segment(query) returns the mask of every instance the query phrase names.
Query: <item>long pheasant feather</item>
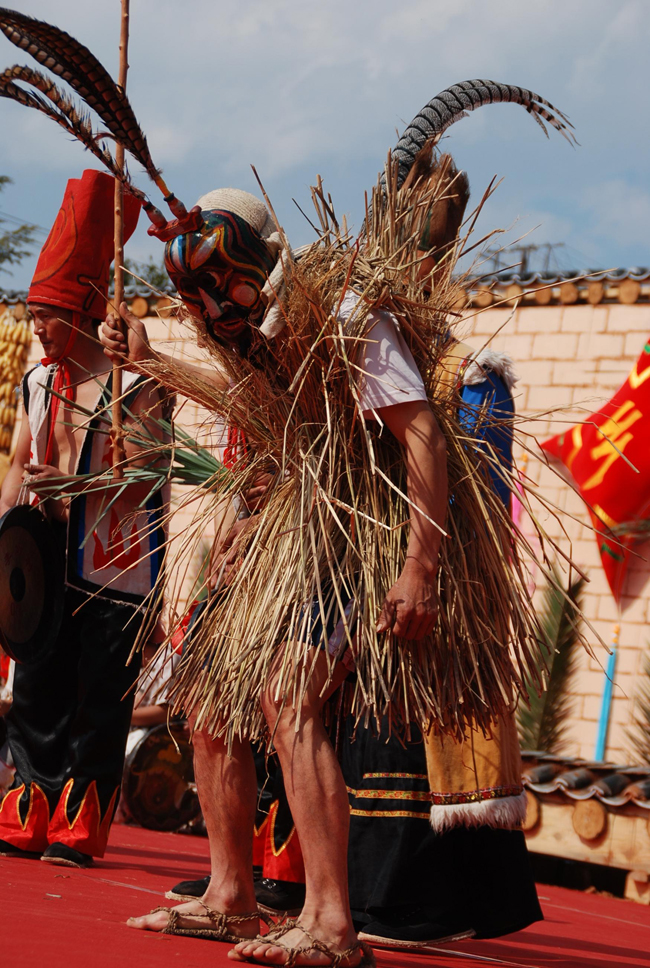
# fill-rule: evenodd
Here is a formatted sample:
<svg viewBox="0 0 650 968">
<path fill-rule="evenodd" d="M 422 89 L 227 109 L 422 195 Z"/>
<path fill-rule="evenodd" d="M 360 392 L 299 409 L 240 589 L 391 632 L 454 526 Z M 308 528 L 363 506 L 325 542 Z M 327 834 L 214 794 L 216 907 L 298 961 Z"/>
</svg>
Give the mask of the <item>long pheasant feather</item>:
<svg viewBox="0 0 650 968">
<path fill-rule="evenodd" d="M 490 80 L 477 79 L 460 82 L 441 92 L 426 104 L 407 127 L 392 152 L 392 160 L 397 163 L 397 184 L 401 187 L 419 152 L 428 141 L 436 141 L 452 124 L 472 111 L 487 104 L 508 102 L 519 104 L 527 110 L 548 136 L 545 122 L 554 128 L 570 143 L 576 143 L 571 124 L 567 117 L 550 103 L 532 91 L 516 86 Z"/>
<path fill-rule="evenodd" d="M 133 156 L 142 165 L 153 180 L 158 184 L 160 180 L 160 173 L 153 163 L 145 137 L 126 95 L 120 90 L 107 71 L 90 50 L 66 32 L 52 25 L 7 8 L 0 8 L 0 29 L 11 42 L 34 57 L 37 62 L 67 82 L 91 108 L 95 110 L 111 133 Z"/>
<path fill-rule="evenodd" d="M 79 109 L 68 95 L 55 85 L 53 81 L 44 75 L 27 67 L 16 65 L 0 73 L 0 96 L 12 99 L 25 106 L 31 107 L 45 114 L 84 144 L 86 148 L 94 154 L 115 177 L 129 183 L 128 173 L 122 173 L 110 153 L 101 143 L 101 136 L 93 131 L 87 114 Z M 53 104 L 54 108 L 40 96 L 17 85 L 14 81 L 20 81 L 32 85 Z"/>
</svg>

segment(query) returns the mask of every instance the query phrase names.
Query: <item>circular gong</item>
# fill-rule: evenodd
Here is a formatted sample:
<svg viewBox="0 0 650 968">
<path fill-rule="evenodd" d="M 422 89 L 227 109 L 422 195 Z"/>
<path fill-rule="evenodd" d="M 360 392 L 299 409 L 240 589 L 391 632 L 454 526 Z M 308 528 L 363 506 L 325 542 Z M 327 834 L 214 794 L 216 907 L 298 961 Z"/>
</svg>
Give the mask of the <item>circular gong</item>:
<svg viewBox="0 0 650 968">
<path fill-rule="evenodd" d="M 0 644 L 6 653 L 17 662 L 31 664 L 43 658 L 53 646 L 60 628 L 63 611 L 63 560 L 50 524 L 39 510 L 25 505 L 20 505 L 9 510 L 0 520 Z"/>
<path fill-rule="evenodd" d="M 201 812 L 194 781 L 192 749 L 181 724 L 159 725 L 149 730 L 136 745 L 126 759 L 122 789 L 123 801 L 130 816 L 144 828 L 162 831 L 173 831 L 198 818 Z"/>
</svg>

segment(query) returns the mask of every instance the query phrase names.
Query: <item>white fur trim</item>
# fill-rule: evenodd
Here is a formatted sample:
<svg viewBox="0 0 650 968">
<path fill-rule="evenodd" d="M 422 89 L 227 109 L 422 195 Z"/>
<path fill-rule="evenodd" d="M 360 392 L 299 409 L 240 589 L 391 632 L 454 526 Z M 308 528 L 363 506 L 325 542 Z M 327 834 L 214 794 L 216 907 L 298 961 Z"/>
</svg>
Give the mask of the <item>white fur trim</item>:
<svg viewBox="0 0 650 968">
<path fill-rule="evenodd" d="M 267 310 L 263 321 L 260 327 L 260 331 L 265 338 L 269 339 L 281 332 L 287 322 L 281 304 L 286 293 L 286 285 L 291 275 L 293 264 L 312 247 L 310 243 L 294 250 L 283 249 L 263 289 L 264 294 L 267 300 Z"/>
<path fill-rule="evenodd" d="M 504 382 L 510 391 L 519 379 L 515 371 L 513 359 L 507 354 L 486 347 L 473 356 L 463 375 L 463 385 L 478 385 L 486 380 L 486 370 L 490 370 L 496 373 Z"/>
<path fill-rule="evenodd" d="M 458 826 L 472 827 L 485 826 L 506 829 L 515 829 L 520 827 L 525 819 L 527 800 L 525 790 L 520 795 L 489 799 L 462 804 L 432 805 L 430 813 L 430 821 L 434 832 L 440 833 Z"/>
</svg>

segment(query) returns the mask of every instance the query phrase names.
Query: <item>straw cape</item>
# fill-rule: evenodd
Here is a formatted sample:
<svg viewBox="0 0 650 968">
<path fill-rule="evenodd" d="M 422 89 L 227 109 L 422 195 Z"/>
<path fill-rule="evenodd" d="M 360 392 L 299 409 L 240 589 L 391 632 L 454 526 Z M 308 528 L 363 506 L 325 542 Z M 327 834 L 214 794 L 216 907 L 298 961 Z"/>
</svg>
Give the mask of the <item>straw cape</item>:
<svg viewBox="0 0 650 968">
<path fill-rule="evenodd" d="M 197 711 L 197 725 L 231 737 L 259 737 L 265 729 L 258 699 L 285 642 L 276 689 L 287 702 L 299 703 L 318 651 L 311 644 L 313 625 L 338 625 L 358 669 L 350 704 L 360 723 L 388 716 L 396 729 L 412 722 L 461 737 L 466 723 L 488 730 L 494 717 L 513 708 L 525 678 L 539 678 L 535 660 L 537 620 L 527 595 L 522 536 L 515 531 L 490 487 L 487 468 L 497 457 L 462 430 L 458 417 L 458 397 L 448 357 L 453 351 L 456 245 L 443 248 L 430 297 L 417 284 L 418 247 L 431 206 L 442 202 L 448 183 L 417 174 L 416 156 L 468 112 L 499 101 L 522 105 L 545 132 L 545 122 L 568 140 L 573 138 L 567 118 L 532 90 L 478 78 L 454 84 L 427 103 L 404 132 L 369 203 L 362 241 L 352 239 L 335 218 L 331 201 L 316 190 L 319 238 L 297 262 L 286 245 L 281 256 L 285 279 L 276 292 L 266 337 L 256 331 L 249 359 L 237 357 L 201 332 L 202 323 L 194 321 L 214 363 L 231 376 L 228 394 L 160 358 L 141 368 L 166 386 L 192 397 L 237 431 L 246 448 L 228 473 L 188 440 L 164 445 L 172 466 L 165 479 L 154 458 L 161 451 L 142 431 L 142 446 L 153 458 L 146 468 L 126 470 L 124 481 L 115 483 L 105 474 L 87 486 L 106 490 L 107 507 L 131 478 L 151 480 L 153 490 L 172 478 L 193 482 L 204 500 L 194 522 L 182 533 L 170 571 L 181 574 L 200 546 L 211 510 L 248 486 L 260 469 L 274 471 L 274 483 L 243 544 L 240 565 L 229 584 L 220 588 L 183 657 L 173 692 L 176 708 Z M 435 635 L 423 642 L 402 642 L 374 630 L 378 612 L 404 561 L 410 512 L 402 457 L 398 444 L 374 422 L 366 423 L 358 407 L 367 314 L 375 306 L 393 311 L 423 376 L 431 405 L 447 440 L 450 498 L 438 578 L 440 616 Z M 0 95 L 46 115 L 75 137 L 140 199 L 152 225 L 149 232 L 165 242 L 201 228 L 205 222 L 199 205 L 188 211 L 165 184 L 126 96 L 87 47 L 56 26 L 2 7 L 0 32 L 78 94 L 81 107 L 47 75 L 18 65 L 0 75 Z M 114 139 L 140 163 L 161 192 L 175 219 L 169 223 L 114 159 L 106 142 Z M 344 323 L 338 309 L 350 289 L 363 296 L 358 310 Z M 541 570 L 547 577 L 553 549 L 542 541 Z M 108 132 L 94 130 L 90 112 L 98 116 Z M 167 583 L 172 611 L 181 604 Z M 70 483 L 60 480 L 50 486 L 62 494 Z M 165 590 L 160 582 L 154 596 L 161 602 Z M 182 504 L 190 507 L 197 495 L 189 493 Z"/>
<path fill-rule="evenodd" d="M 357 673 L 350 700 L 352 711 L 365 725 L 387 715 L 397 730 L 411 722 L 461 737 L 467 722 L 487 730 L 498 715 L 514 708 L 525 677 L 540 678 L 536 661 L 538 624 L 526 590 L 528 578 L 521 553 L 524 544 L 489 483 L 488 467 L 497 457 L 462 429 L 458 416 L 458 392 L 449 367 L 460 282 L 454 278 L 457 244 L 440 251 L 433 291 L 427 294 L 416 280 L 418 246 L 429 211 L 454 193 L 453 179 L 431 179 L 427 164 L 398 191 L 396 165 L 373 193 L 362 243 L 347 236 L 320 187 L 313 192 L 320 224 L 319 238 L 286 275 L 285 327 L 280 339 L 259 342 L 248 360 L 233 355 L 211 340 L 202 339 L 218 367 L 229 374 L 232 389 L 226 394 L 163 360 L 146 364 L 151 374 L 170 388 L 195 398 L 241 434 L 247 445 L 228 480 L 217 479 L 209 490 L 212 507 L 224 501 L 223 487 L 243 491 L 261 469 L 275 472 L 266 500 L 246 535 L 235 577 L 218 591 L 181 660 L 172 693 L 176 708 L 197 712 L 197 726 L 228 737 L 259 738 L 265 729 L 259 698 L 286 642 L 277 680 L 278 696 L 299 706 L 317 653 L 310 638 L 315 623 L 342 628 L 341 643 L 354 657 Z M 373 306 L 387 308 L 395 315 L 424 378 L 430 404 L 446 438 L 450 496 L 438 578 L 440 617 L 434 636 L 420 642 L 406 642 L 375 630 L 378 613 L 405 560 L 410 509 L 400 444 L 375 421 L 366 421 L 357 407 L 368 313 Z M 204 502 L 199 516 L 181 537 L 180 559 L 195 556 L 209 511 Z M 350 289 L 362 296 L 357 310 L 344 323 L 338 310 Z M 331 669 L 337 656 L 328 654 Z"/>
</svg>

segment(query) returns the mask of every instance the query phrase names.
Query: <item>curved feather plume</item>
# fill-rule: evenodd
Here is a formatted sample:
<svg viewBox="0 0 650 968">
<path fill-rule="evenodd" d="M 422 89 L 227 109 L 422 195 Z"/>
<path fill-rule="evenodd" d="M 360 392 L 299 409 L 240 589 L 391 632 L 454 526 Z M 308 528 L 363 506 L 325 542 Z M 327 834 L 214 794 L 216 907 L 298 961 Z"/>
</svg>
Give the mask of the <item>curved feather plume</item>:
<svg viewBox="0 0 650 968">
<path fill-rule="evenodd" d="M 448 127 L 471 111 L 488 104 L 508 102 L 523 105 L 548 136 L 545 121 L 558 131 L 570 143 L 578 143 L 570 130 L 573 126 L 565 115 L 543 98 L 528 89 L 489 80 L 478 79 L 460 82 L 441 92 L 426 104 L 407 127 L 392 152 L 392 160 L 397 163 L 397 187 L 401 186 L 414 163 L 419 152 L 428 141 L 436 142 Z"/>
<path fill-rule="evenodd" d="M 64 80 L 76 91 L 89 107 L 95 110 L 115 139 L 121 143 L 145 169 L 165 195 L 170 194 L 151 158 L 146 138 L 138 122 L 128 99 L 90 50 L 64 31 L 52 25 L 7 8 L 0 8 L 0 29 L 11 42 L 34 57 L 37 62 Z"/>
<path fill-rule="evenodd" d="M 38 110 L 55 121 L 76 138 L 104 164 L 111 174 L 131 187 L 128 172 L 122 172 L 109 152 L 101 143 L 101 136 L 93 131 L 88 116 L 77 107 L 73 101 L 46 76 L 27 67 L 16 65 L 0 73 L 0 96 L 12 99 L 23 105 Z M 38 94 L 26 90 L 13 82 L 22 81 L 33 86 L 50 101 L 54 108 Z"/>
</svg>

